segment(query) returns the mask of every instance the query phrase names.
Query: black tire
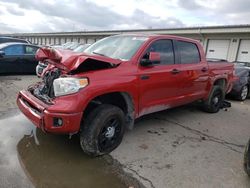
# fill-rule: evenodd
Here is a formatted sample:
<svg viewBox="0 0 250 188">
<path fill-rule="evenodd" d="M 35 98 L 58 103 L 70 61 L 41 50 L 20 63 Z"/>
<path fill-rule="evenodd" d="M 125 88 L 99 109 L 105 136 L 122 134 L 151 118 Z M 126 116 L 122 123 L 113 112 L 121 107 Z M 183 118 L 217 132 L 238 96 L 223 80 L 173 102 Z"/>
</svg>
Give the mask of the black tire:
<svg viewBox="0 0 250 188">
<path fill-rule="evenodd" d="M 249 149 L 250 145 L 250 138 L 246 146 L 244 156 L 244 163 L 243 164 L 245 172 L 249 175 L 247 176 L 250 176 L 250 147 Z"/>
<path fill-rule="evenodd" d="M 246 100 L 248 96 L 249 92 L 249 88 L 248 85 L 244 85 L 244 87 L 243 85 L 239 93 L 236 97 L 237 97 L 237 100 L 242 101 Z"/>
<path fill-rule="evenodd" d="M 122 140 L 125 130 L 124 126 L 125 122 L 125 116 L 123 112 L 119 107 L 112 105 L 106 104 L 102 104 L 89 113 L 84 123 L 80 135 L 80 143 L 81 147 L 85 153 L 91 156 L 97 156 L 109 153 L 119 146 Z"/>
<path fill-rule="evenodd" d="M 223 90 L 220 86 L 215 85 L 215 87 L 214 85 L 207 101 L 204 101 L 203 105 L 203 109 L 205 112 L 212 113 L 217 113 L 220 109 L 224 100 L 225 96 L 225 94 Z"/>
</svg>

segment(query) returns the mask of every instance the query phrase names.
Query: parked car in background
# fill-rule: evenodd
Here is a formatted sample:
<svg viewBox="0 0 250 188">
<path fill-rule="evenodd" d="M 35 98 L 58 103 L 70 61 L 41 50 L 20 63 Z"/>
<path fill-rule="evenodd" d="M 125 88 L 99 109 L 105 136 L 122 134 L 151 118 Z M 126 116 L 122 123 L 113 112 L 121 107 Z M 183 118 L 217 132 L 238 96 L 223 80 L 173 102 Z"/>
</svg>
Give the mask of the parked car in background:
<svg viewBox="0 0 250 188">
<path fill-rule="evenodd" d="M 35 73 L 36 67 L 38 63 L 38 62 L 35 57 L 35 54 L 39 47 L 31 44 L 19 43 L 2 43 L 4 44 L 0 44 L 0 74 L 19 73 Z"/>
<path fill-rule="evenodd" d="M 248 176 L 250 176 L 250 138 L 245 148 L 244 158 L 244 162 L 243 163 L 244 169 Z"/>
<path fill-rule="evenodd" d="M 80 44 L 81 43 L 73 42 L 72 43 L 72 44 L 66 47 L 64 47 L 64 49 L 73 50 L 79 46 Z"/>
<path fill-rule="evenodd" d="M 17 38 L 7 37 L 0 37 L 0 44 L 4 43 L 13 42 L 25 43 L 29 43 L 30 45 L 30 42 L 26 40 Z"/>
<path fill-rule="evenodd" d="M 73 50 L 73 52 L 80 53 L 81 52 L 85 52 L 83 51 L 91 45 L 92 44 L 80 44 L 78 47 Z"/>
<path fill-rule="evenodd" d="M 58 50 L 65 53 L 70 54 L 71 52 L 73 56 L 73 53 L 80 53 L 84 52 L 84 50 L 88 48 L 91 44 L 80 44 L 78 47 L 71 51 L 66 49 L 58 48 L 56 49 Z M 37 66 L 36 69 L 36 73 L 38 77 L 40 77 L 45 69 L 48 65 L 48 63 L 45 59 L 45 61 L 39 61 Z M 67 51 L 64 51 L 65 50 Z"/>
<path fill-rule="evenodd" d="M 250 67 L 247 67 L 246 64 L 238 62 L 236 62 L 235 65 L 235 72 L 237 77 L 238 75 L 238 80 L 235 82 L 231 91 L 229 94 L 229 95 L 238 100 L 242 101 L 246 100 L 249 96 L 250 92 L 249 93 L 250 85 Z"/>
<path fill-rule="evenodd" d="M 76 42 L 69 42 L 59 45 L 50 45 L 50 47 L 57 49 L 67 49 L 65 50 L 69 49 L 67 50 L 72 50 L 79 46 L 80 44 Z"/>
<path fill-rule="evenodd" d="M 62 45 L 46 45 L 42 47 L 49 47 L 57 49 L 63 49 Z"/>
<path fill-rule="evenodd" d="M 61 45 L 63 47 L 60 49 L 66 49 L 70 46 L 74 44 L 76 42 L 67 42 Z"/>
<path fill-rule="evenodd" d="M 41 61 L 47 61 L 48 65 L 42 76 L 42 81 L 24 90 L 20 91 L 17 100 L 18 107 L 37 127 L 48 133 L 74 134 L 79 132 L 81 148 L 88 154 L 94 156 L 105 154 L 111 152 L 121 143 L 125 129 L 133 129 L 135 119 L 147 114 L 183 105 L 199 100 L 205 112 L 214 113 L 219 111 L 224 100 L 224 96 L 231 90 L 234 79 L 234 64 L 227 62 L 207 62 L 205 56 L 202 45 L 197 40 L 167 35 L 152 35 L 132 34 L 111 36 L 98 41 L 86 49 L 84 53 L 62 52 L 58 50 L 49 48 L 42 48 L 37 51 L 36 58 Z"/>
</svg>

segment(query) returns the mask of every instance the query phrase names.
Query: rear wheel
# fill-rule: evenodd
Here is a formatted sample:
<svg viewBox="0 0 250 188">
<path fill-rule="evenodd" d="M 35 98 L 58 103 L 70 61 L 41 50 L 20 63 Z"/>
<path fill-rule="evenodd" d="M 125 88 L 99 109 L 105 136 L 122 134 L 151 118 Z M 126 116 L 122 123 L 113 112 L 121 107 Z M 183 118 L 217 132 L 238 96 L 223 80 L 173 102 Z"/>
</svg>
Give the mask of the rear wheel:
<svg viewBox="0 0 250 188">
<path fill-rule="evenodd" d="M 244 162 L 243 166 L 244 164 L 244 169 L 246 173 L 250 176 L 250 148 L 249 150 L 250 144 L 250 140 L 249 138 L 248 144 L 246 146 L 244 156 Z"/>
<path fill-rule="evenodd" d="M 238 100 L 243 101 L 247 99 L 249 91 L 249 89 L 248 85 L 244 85 L 241 89 L 240 92 L 237 97 Z"/>
<path fill-rule="evenodd" d="M 214 85 L 207 101 L 204 102 L 203 106 L 203 110 L 210 113 L 217 113 L 220 109 L 224 100 L 225 96 L 223 89 L 219 86 L 215 85 L 215 87 Z"/>
<path fill-rule="evenodd" d="M 119 107 L 112 105 L 104 104 L 99 106 L 91 112 L 86 119 L 80 134 L 80 144 L 84 152 L 92 156 L 96 156 L 106 154 L 112 151 L 119 146 L 122 140 L 124 133 L 124 125 L 125 119 L 123 111 Z"/>
</svg>

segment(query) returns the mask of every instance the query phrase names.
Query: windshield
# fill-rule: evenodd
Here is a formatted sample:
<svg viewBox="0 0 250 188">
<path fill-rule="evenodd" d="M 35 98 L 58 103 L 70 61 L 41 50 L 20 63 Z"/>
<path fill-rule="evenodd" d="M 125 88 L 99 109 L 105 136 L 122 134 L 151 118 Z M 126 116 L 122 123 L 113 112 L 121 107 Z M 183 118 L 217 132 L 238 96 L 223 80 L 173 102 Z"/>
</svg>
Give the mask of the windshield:
<svg viewBox="0 0 250 188">
<path fill-rule="evenodd" d="M 148 38 L 143 36 L 111 36 L 98 41 L 89 47 L 85 50 L 83 51 L 86 53 L 95 54 L 109 57 L 111 58 L 123 60 L 123 61 L 130 60 L 139 48 Z"/>
</svg>

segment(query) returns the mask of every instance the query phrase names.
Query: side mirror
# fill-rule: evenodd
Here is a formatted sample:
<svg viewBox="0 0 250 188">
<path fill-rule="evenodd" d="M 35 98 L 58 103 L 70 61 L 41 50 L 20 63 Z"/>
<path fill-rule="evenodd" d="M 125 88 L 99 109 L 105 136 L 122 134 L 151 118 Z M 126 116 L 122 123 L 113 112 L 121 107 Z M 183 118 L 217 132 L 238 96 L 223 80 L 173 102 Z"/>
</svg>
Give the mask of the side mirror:
<svg viewBox="0 0 250 188">
<path fill-rule="evenodd" d="M 159 52 L 150 52 L 149 57 L 149 61 L 150 61 L 154 64 L 159 64 L 161 60 L 161 57 Z"/>
<path fill-rule="evenodd" d="M 160 53 L 156 52 L 150 52 L 149 55 L 149 59 L 142 59 L 140 63 L 142 66 L 153 66 L 155 64 L 159 64 L 160 62 Z"/>
<path fill-rule="evenodd" d="M 5 53 L 4 51 L 0 51 L 0 57 L 2 57 L 6 54 Z"/>
</svg>

